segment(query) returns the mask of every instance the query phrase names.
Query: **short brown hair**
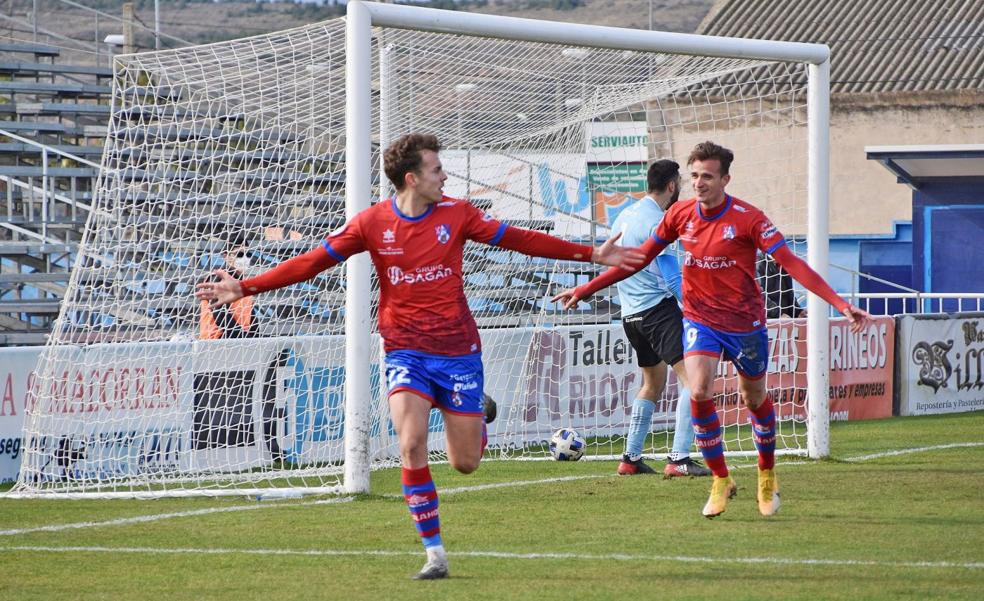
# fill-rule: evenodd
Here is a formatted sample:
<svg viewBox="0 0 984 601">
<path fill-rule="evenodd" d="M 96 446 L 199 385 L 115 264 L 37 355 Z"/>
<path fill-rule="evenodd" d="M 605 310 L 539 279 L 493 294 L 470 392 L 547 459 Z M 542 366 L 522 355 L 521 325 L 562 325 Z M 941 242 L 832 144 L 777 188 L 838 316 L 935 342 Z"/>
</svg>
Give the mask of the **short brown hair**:
<svg viewBox="0 0 984 601">
<path fill-rule="evenodd" d="M 729 174 L 730 166 L 734 159 L 734 155 L 732 151 L 710 141 L 706 141 L 696 145 L 690 154 L 687 161 L 687 166 L 691 165 L 695 161 L 704 161 L 714 159 L 720 161 L 720 175 L 725 175 Z"/>
<path fill-rule="evenodd" d="M 402 190 L 405 185 L 405 174 L 418 171 L 422 162 L 421 151 L 428 150 L 438 153 L 441 148 L 439 140 L 435 135 L 428 134 L 412 133 L 403 136 L 394 141 L 384 152 L 384 170 L 387 177 L 398 190 Z"/>
</svg>

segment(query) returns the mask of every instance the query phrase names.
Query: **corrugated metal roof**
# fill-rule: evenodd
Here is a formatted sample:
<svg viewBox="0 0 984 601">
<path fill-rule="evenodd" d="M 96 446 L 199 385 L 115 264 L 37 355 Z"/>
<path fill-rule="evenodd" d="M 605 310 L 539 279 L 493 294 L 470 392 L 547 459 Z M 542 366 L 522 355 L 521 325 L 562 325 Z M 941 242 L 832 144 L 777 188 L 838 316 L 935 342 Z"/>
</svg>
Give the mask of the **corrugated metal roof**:
<svg viewBox="0 0 984 601">
<path fill-rule="evenodd" d="M 789 41 L 825 43 L 831 47 L 831 93 L 926 92 L 973 90 L 984 91 L 984 0 L 719 0 L 698 29 L 698 34 Z"/>
</svg>

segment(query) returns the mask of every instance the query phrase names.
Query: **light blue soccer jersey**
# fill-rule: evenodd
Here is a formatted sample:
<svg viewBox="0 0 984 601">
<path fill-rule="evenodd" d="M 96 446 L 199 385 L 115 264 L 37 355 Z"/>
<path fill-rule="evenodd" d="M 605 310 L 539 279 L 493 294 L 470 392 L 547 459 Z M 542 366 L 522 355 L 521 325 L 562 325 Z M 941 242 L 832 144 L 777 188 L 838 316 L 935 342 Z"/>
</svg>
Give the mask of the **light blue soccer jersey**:
<svg viewBox="0 0 984 601">
<path fill-rule="evenodd" d="M 652 262 L 636 274 L 616 284 L 619 296 L 623 316 L 636 314 L 646 310 L 673 296 L 682 301 L 681 283 L 682 276 L 674 250 L 670 247 L 666 249 Z M 663 218 L 664 213 L 653 198 L 646 196 L 620 212 L 612 226 L 613 232 L 621 232 L 622 236 L 618 244 L 627 247 L 638 247 L 649 239 L 654 229 Z"/>
</svg>

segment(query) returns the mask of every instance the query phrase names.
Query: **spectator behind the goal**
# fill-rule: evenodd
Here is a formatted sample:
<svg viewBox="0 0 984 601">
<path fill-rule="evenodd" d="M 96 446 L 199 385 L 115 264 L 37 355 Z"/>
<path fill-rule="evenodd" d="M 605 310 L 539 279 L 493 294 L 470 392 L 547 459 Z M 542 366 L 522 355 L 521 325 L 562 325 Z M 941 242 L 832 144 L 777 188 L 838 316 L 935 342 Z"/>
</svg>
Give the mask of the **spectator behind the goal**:
<svg viewBox="0 0 984 601">
<path fill-rule="evenodd" d="M 244 297 L 230 304 L 214 304 L 206 300 L 201 300 L 201 309 L 199 339 L 245 338 L 258 336 L 253 299 L 249 297 Z M 250 266 L 250 257 L 247 247 L 239 241 L 233 241 L 228 245 L 224 253 L 225 269 L 231 276 L 238 280 L 243 278 Z"/>
<path fill-rule="evenodd" d="M 645 251 L 647 265 L 667 246 L 680 239 L 685 252 L 683 275 L 685 370 L 691 389 L 691 412 L 698 446 L 713 477 L 710 496 L 701 513 L 709 519 L 721 514 L 738 490 L 725 463 L 721 426 L 714 400 L 714 382 L 722 355 L 734 365 L 738 374 L 738 390 L 751 418 L 753 439 L 758 453 L 758 504 L 761 515 L 773 516 L 781 506 L 774 464 L 776 437 L 776 416 L 772 397 L 767 390 L 768 342 L 763 297 L 755 282 L 757 249 L 770 255 L 805 287 L 832 305 L 849 320 L 851 331 L 860 332 L 870 315 L 845 301 L 811 267 L 788 248 L 784 237 L 760 209 L 724 191 L 731 179 L 729 171 L 734 155 L 730 150 L 708 141 L 698 144 L 687 159 L 695 197 L 673 205 L 640 250 Z M 601 289 L 632 275 L 636 270 L 611 269 L 562 297 L 569 308 Z"/>
<path fill-rule="evenodd" d="M 306 280 L 360 252 L 368 251 L 379 277 L 378 329 L 384 344 L 389 407 L 400 445 L 403 494 L 428 558 L 415 579 L 435 579 L 448 577 L 448 562 L 441 535 L 436 488 L 429 469 L 427 443 L 429 418 L 432 407 L 443 412 L 448 464 L 465 475 L 477 470 L 487 441 L 485 421 L 491 421 L 491 403 L 484 403 L 484 375 L 479 334 L 464 293 L 463 250 L 468 240 L 541 257 L 631 267 L 642 262 L 638 251 L 615 246 L 616 236 L 599 247 L 576 244 L 549 235 L 505 225 L 467 202 L 443 196 L 446 175 L 439 158 L 440 144 L 434 135 L 410 134 L 397 139 L 384 153 L 384 172 L 397 190 L 396 195 L 362 211 L 311 251 L 291 259 L 262 274 L 241 282 L 226 272 L 216 271 L 219 281 L 199 283 L 195 296 L 220 304 Z"/>
<path fill-rule="evenodd" d="M 795 318 L 806 317 L 806 310 L 801 308 L 797 302 L 791 276 L 766 253 L 760 253 L 757 263 L 757 281 L 763 291 L 765 303 L 767 319 L 777 319 L 781 317 L 790 317 Z"/>
</svg>

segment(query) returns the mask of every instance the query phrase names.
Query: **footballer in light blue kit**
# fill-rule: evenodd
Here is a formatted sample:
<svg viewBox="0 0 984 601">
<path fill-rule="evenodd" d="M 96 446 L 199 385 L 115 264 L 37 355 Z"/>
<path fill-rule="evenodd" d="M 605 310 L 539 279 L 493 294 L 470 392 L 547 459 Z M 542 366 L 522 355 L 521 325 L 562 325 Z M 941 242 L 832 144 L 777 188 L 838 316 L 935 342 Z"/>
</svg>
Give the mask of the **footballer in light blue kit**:
<svg viewBox="0 0 984 601">
<path fill-rule="evenodd" d="M 689 451 L 694 439 L 690 409 L 690 393 L 683 364 L 682 313 L 677 303 L 682 303 L 682 275 L 675 253 L 667 249 L 641 271 L 617 284 L 624 330 L 636 353 L 643 376 L 642 385 L 633 404 L 625 452 L 618 468 L 619 475 L 648 474 L 656 472 L 642 461 L 642 448 L 649 431 L 656 402 L 664 392 L 667 376 L 667 365 L 671 365 L 678 377 L 679 389 L 673 445 L 663 477 L 707 476 L 711 473 L 706 467 L 690 458 Z M 680 186 L 679 164 L 671 160 L 658 160 L 651 165 L 647 174 L 647 187 L 649 194 L 621 212 L 612 224 L 613 232 L 621 233 L 620 245 L 638 247 L 648 240 L 668 209 L 679 198 Z"/>
</svg>

